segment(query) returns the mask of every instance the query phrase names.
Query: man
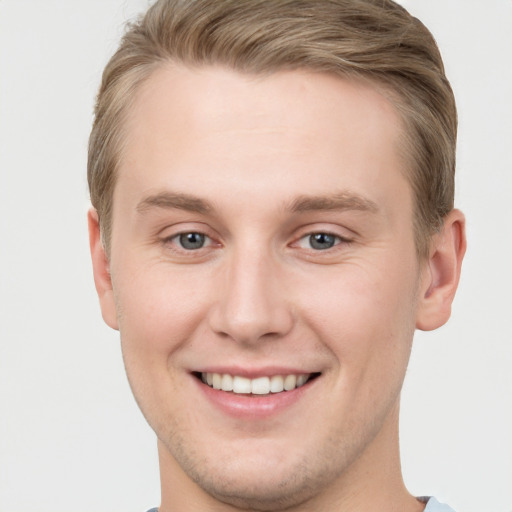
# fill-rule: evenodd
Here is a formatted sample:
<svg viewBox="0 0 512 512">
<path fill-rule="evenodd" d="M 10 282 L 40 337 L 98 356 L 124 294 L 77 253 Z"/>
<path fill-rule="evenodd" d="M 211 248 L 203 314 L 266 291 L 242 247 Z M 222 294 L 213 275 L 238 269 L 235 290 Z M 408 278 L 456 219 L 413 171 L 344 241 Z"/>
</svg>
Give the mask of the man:
<svg viewBox="0 0 512 512">
<path fill-rule="evenodd" d="M 455 104 L 435 42 L 424 26 L 391 0 L 218 0 L 159 0 L 127 33 L 104 73 L 90 143 L 88 175 L 93 207 L 89 213 L 90 241 L 95 281 L 105 322 L 120 331 L 125 368 L 137 402 L 158 438 L 162 494 L 160 512 L 181 511 L 449 511 L 434 499 L 419 499 L 408 494 L 401 476 L 398 443 L 399 399 L 415 329 L 433 330 L 448 321 L 465 249 L 464 216 L 453 207 L 456 125 Z"/>
</svg>

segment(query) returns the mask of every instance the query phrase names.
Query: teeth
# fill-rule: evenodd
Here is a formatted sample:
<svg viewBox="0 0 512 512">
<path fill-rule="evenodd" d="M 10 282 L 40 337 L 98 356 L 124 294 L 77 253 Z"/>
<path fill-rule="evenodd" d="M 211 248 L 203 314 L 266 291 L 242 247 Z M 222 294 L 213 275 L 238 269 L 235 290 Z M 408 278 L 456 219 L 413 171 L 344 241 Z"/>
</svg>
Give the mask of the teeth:
<svg viewBox="0 0 512 512">
<path fill-rule="evenodd" d="M 269 377 L 261 377 L 252 380 L 252 391 L 251 389 L 252 394 L 266 394 L 270 393 L 270 381 Z"/>
<path fill-rule="evenodd" d="M 252 390 L 251 379 L 238 376 L 234 376 L 233 379 L 233 392 L 236 393 L 243 394 L 247 394 L 251 393 Z"/>
<path fill-rule="evenodd" d="M 201 376 L 202 381 L 214 389 L 230 392 L 231 391 L 238 394 L 246 394 L 265 395 L 271 393 L 278 393 L 284 391 L 290 391 L 304 385 L 310 377 L 310 375 L 301 374 L 297 375 L 292 374 L 283 376 L 277 375 L 270 377 L 259 377 L 254 379 L 238 376 L 233 376 L 229 374 L 209 373 L 202 373 Z"/>
<path fill-rule="evenodd" d="M 221 389 L 222 383 L 222 375 L 215 373 L 213 375 L 213 388 L 219 390 Z"/>
<path fill-rule="evenodd" d="M 287 391 L 295 389 L 296 385 L 297 379 L 295 375 L 287 375 L 284 380 L 284 389 Z"/>
<path fill-rule="evenodd" d="M 282 376 L 273 376 L 270 380 L 270 391 L 273 393 L 282 392 L 284 389 L 284 380 Z"/>
<path fill-rule="evenodd" d="M 221 389 L 224 391 L 232 391 L 233 389 L 233 378 L 232 376 L 228 374 L 224 374 L 222 377 Z"/>
<path fill-rule="evenodd" d="M 298 377 L 297 375 L 296 385 L 297 387 L 301 387 L 302 386 L 307 382 L 308 378 L 308 376 L 306 375 L 299 375 Z"/>
</svg>

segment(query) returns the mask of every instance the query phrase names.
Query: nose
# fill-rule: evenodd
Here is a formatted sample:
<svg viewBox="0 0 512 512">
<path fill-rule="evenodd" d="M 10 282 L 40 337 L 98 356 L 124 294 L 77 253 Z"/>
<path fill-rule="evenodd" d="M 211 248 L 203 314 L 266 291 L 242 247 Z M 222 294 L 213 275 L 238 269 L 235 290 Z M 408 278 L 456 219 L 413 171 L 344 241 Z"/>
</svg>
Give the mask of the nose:
<svg viewBox="0 0 512 512">
<path fill-rule="evenodd" d="M 228 337 L 241 344 L 249 345 L 259 343 L 265 339 L 275 339 L 284 336 L 291 331 L 294 323 L 293 313 L 290 299 L 284 287 L 284 274 L 282 266 L 270 256 L 262 251 L 249 251 L 240 251 L 224 262 L 224 270 L 221 274 L 222 281 L 219 285 L 216 295 L 217 299 L 215 304 L 210 311 L 210 327 L 216 334 Z"/>
</svg>

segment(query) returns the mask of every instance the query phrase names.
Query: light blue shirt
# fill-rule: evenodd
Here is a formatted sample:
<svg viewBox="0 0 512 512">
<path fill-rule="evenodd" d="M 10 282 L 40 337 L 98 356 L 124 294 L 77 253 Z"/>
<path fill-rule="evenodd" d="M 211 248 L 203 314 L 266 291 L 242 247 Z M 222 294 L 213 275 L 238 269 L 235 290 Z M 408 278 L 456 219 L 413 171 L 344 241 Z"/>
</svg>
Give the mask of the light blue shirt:
<svg viewBox="0 0 512 512">
<path fill-rule="evenodd" d="M 440 503 L 433 497 L 429 498 L 431 499 L 428 499 L 427 505 L 424 511 L 425 512 L 454 512 L 454 510 L 446 504 Z"/>
</svg>

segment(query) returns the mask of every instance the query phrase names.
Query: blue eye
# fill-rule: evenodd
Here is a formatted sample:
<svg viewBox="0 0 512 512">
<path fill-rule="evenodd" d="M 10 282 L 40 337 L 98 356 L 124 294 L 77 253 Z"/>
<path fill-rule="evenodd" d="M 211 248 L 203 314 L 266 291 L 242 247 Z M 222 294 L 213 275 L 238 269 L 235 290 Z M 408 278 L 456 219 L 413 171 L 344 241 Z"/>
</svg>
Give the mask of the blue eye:
<svg viewBox="0 0 512 512">
<path fill-rule="evenodd" d="M 205 246 L 206 236 L 203 234 L 195 232 L 191 232 L 187 233 L 183 233 L 177 236 L 179 243 L 181 247 L 187 250 L 195 250 L 200 249 Z"/>
<path fill-rule="evenodd" d="M 326 233 L 315 233 L 308 236 L 308 239 L 310 247 L 316 250 L 324 250 L 329 249 L 335 246 L 339 241 L 339 237 Z"/>
<path fill-rule="evenodd" d="M 299 247 L 303 249 L 318 251 L 325 251 L 343 243 L 350 243 L 350 241 L 338 235 L 336 235 L 326 232 L 314 232 L 301 237 L 296 244 Z"/>
</svg>

